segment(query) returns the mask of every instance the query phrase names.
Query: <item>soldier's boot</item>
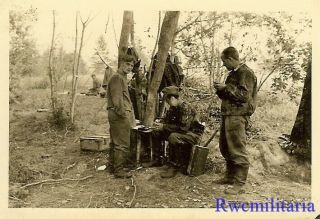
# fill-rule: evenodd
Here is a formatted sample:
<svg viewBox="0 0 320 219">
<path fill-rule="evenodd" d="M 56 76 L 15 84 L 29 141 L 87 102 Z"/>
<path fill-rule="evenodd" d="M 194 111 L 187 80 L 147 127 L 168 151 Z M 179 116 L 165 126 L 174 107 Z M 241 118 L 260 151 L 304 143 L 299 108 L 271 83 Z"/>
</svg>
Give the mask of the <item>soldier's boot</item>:
<svg viewBox="0 0 320 219">
<path fill-rule="evenodd" d="M 114 150 L 113 154 L 114 164 L 113 162 L 114 167 L 114 171 L 113 173 L 115 178 L 129 178 L 133 175 L 129 172 L 131 170 L 125 167 L 127 160 L 125 152 L 118 150 Z"/>
<path fill-rule="evenodd" d="M 226 172 L 224 176 L 224 177 L 221 178 L 213 181 L 213 183 L 218 184 L 227 184 L 231 185 L 234 184 L 235 180 L 234 177 L 235 169 L 234 171 L 234 166 L 230 163 L 228 162 L 226 165 Z"/>
<path fill-rule="evenodd" d="M 178 169 L 174 167 L 170 167 L 165 171 L 163 172 L 159 175 L 163 178 L 170 178 L 175 177 L 178 171 Z"/>
<path fill-rule="evenodd" d="M 244 166 L 246 167 L 236 165 L 235 168 L 235 180 L 233 185 L 225 190 L 225 194 L 235 195 L 243 193 L 245 193 L 245 191 L 244 187 L 247 177 L 249 168 L 248 166 Z"/>
</svg>

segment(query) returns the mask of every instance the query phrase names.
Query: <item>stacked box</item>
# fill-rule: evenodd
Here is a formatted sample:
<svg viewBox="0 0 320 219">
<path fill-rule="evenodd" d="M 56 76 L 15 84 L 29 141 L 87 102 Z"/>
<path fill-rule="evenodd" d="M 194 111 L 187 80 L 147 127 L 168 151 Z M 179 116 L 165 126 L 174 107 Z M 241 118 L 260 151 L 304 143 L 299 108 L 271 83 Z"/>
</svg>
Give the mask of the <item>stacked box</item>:
<svg viewBox="0 0 320 219">
<path fill-rule="evenodd" d="M 187 171 L 188 175 L 193 176 L 197 176 L 203 174 L 205 170 L 205 166 L 209 150 L 207 147 L 203 147 L 198 145 L 194 145 L 192 148 L 191 157 L 190 155 L 190 160 Z"/>
<path fill-rule="evenodd" d="M 106 136 L 86 136 L 80 137 L 80 149 L 86 151 L 104 151 L 108 149 L 109 147 L 109 145 L 110 139 L 108 135 L 104 135 Z"/>
</svg>

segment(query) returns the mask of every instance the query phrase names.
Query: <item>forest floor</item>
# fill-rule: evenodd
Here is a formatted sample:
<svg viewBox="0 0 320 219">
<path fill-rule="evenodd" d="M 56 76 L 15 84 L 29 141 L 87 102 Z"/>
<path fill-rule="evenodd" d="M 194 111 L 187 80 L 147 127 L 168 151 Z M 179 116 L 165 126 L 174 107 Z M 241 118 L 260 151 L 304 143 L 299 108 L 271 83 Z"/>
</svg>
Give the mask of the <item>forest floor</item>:
<svg viewBox="0 0 320 219">
<path fill-rule="evenodd" d="M 286 112 L 282 112 L 281 107 L 285 107 L 283 104 L 275 108 L 277 104 L 269 103 L 262 103 L 253 117 L 252 132 L 249 136 L 248 145 L 251 164 L 245 193 L 236 196 L 224 194 L 225 186 L 215 185 L 212 181 L 222 176 L 225 167 L 223 160 L 218 149 L 218 135 L 212 142 L 205 174 L 195 177 L 190 177 L 179 173 L 176 177 L 169 179 L 163 179 L 159 176 L 163 168 L 142 168 L 133 172 L 133 178 L 125 179 L 116 179 L 106 170 L 96 170 L 101 166 L 108 163 L 108 152 L 85 152 L 80 150 L 79 137 L 85 135 L 91 135 L 104 134 L 108 132 L 107 113 L 105 109 L 105 99 L 93 96 L 78 96 L 76 111 L 76 130 L 67 129 L 58 131 L 50 126 L 48 118 L 50 112 L 36 112 L 40 108 L 49 108 L 49 95 L 47 90 L 34 90 L 26 91 L 24 100 L 19 103 L 10 106 L 9 143 L 9 208 L 123 208 L 127 207 L 144 208 L 214 208 L 216 198 L 223 197 L 227 200 L 258 201 L 265 202 L 267 198 L 276 198 L 295 201 L 310 200 L 311 196 L 311 164 L 299 161 L 281 150 L 278 137 L 283 133 L 289 133 L 294 121 L 298 106 L 290 103 L 289 107 Z M 207 130 L 203 139 L 208 139 L 213 130 Z M 35 182 L 43 182 L 36 185 L 24 186 Z M 70 96 L 60 95 L 65 98 Z M 218 122 L 215 128 L 219 127 Z"/>
</svg>

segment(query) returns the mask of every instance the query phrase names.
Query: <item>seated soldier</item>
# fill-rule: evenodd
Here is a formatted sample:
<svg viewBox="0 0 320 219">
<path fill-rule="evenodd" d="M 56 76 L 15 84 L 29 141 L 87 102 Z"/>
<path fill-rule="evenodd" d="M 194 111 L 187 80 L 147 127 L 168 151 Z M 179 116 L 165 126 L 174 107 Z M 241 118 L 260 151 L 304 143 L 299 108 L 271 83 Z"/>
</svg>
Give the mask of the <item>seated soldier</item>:
<svg viewBox="0 0 320 219">
<path fill-rule="evenodd" d="M 168 163 L 169 167 L 165 172 L 161 173 L 161 178 L 170 178 L 175 176 L 179 169 L 184 173 L 186 172 L 189 162 L 192 146 L 199 143 L 201 135 L 203 134 L 203 127 L 198 120 L 196 111 L 190 104 L 183 101 L 180 97 L 179 87 L 174 86 L 170 86 L 163 89 L 164 97 L 165 101 L 170 105 L 170 107 L 164 118 L 162 123 L 154 123 L 154 135 L 161 139 L 167 140 L 169 143 L 169 161 Z M 155 156 L 159 158 L 159 153 L 155 152 Z M 157 151 L 161 151 L 159 147 Z"/>
<path fill-rule="evenodd" d="M 95 74 L 93 74 L 91 75 L 93 82 L 93 86 L 90 90 L 89 88 L 89 94 L 92 95 L 98 95 L 100 91 L 101 85 L 100 81 L 97 78 Z"/>
</svg>

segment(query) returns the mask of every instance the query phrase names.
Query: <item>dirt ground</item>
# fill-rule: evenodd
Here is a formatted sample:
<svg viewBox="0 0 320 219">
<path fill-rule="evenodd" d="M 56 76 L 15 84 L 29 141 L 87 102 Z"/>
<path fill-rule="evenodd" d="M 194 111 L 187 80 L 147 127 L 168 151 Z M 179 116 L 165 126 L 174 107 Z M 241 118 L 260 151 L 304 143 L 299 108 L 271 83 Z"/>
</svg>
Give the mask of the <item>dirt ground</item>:
<svg viewBox="0 0 320 219">
<path fill-rule="evenodd" d="M 221 177 L 224 170 L 224 163 L 218 149 L 218 135 L 212 143 L 205 174 L 197 177 L 191 177 L 181 174 L 171 179 L 160 179 L 161 168 L 135 169 L 133 178 L 127 179 L 116 179 L 106 170 L 96 170 L 108 162 L 108 152 L 84 152 L 80 150 L 79 137 L 88 134 L 104 134 L 108 131 L 107 114 L 104 108 L 105 99 L 93 96 L 79 96 L 76 115 L 77 129 L 73 130 L 68 129 L 57 131 L 50 126 L 48 120 L 48 112 L 36 112 L 40 107 L 48 108 L 48 94 L 44 92 L 40 98 L 38 92 L 31 90 L 28 94 L 28 98 L 19 104 L 10 107 L 10 141 L 9 198 L 9 207 L 14 208 L 120 208 L 128 207 L 143 208 L 208 208 L 215 207 L 215 198 L 222 197 L 231 200 L 253 201 L 258 200 L 264 201 L 269 197 L 295 201 L 310 200 L 311 194 L 311 174 L 310 165 L 298 161 L 282 152 L 278 143 L 278 137 L 282 133 L 281 127 L 261 130 L 254 126 L 256 131 L 251 133 L 248 144 L 251 162 L 251 166 L 246 187 L 246 193 L 235 196 L 224 194 L 225 186 L 221 186 L 211 183 L 215 179 Z M 49 181 L 34 185 L 29 184 L 49 180 Z M 209 139 L 210 129 L 204 136 Z"/>
</svg>

